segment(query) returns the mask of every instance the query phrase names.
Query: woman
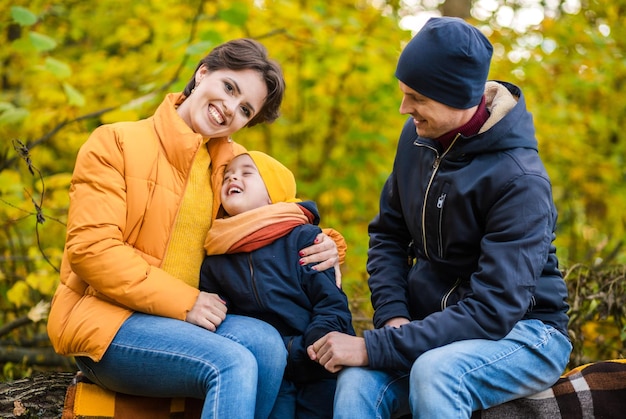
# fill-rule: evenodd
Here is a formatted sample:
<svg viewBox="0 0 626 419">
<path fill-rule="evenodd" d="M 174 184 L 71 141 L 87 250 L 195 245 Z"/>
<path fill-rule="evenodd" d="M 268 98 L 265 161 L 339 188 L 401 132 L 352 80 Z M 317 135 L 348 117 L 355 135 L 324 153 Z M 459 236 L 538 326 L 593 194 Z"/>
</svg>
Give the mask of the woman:
<svg viewBox="0 0 626 419">
<path fill-rule="evenodd" d="M 229 136 L 244 127 L 275 120 L 283 97 L 284 83 L 280 66 L 268 59 L 266 49 L 254 40 L 240 39 L 218 46 L 201 61 L 183 94 L 169 94 L 149 119 L 101 126 L 95 130 L 79 152 L 71 185 L 66 244 L 61 272 L 61 282 L 54 297 L 48 323 L 49 335 L 57 353 L 75 356 L 78 366 L 89 379 L 105 388 L 128 394 L 168 397 L 191 397 L 205 399 L 202 418 L 247 417 L 268 417 L 280 385 L 286 360 L 285 349 L 280 335 L 266 323 L 250 318 L 226 314 L 226 306 L 218 295 L 198 291 L 199 270 L 204 256 L 203 242 L 219 206 L 219 183 L 225 163 L 243 148 L 230 140 Z M 318 244 L 302 250 L 303 263 L 320 262 L 318 269 L 332 267 L 338 258 L 336 245 L 324 234 L 315 239 Z"/>
</svg>

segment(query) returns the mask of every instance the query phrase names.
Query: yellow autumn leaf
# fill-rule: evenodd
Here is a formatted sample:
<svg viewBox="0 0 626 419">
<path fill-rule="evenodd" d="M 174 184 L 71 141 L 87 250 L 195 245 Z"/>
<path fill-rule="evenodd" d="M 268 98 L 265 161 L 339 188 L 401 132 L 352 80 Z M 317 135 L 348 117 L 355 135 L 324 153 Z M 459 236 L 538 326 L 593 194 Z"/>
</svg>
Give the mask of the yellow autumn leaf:
<svg viewBox="0 0 626 419">
<path fill-rule="evenodd" d="M 29 296 L 30 292 L 30 288 L 25 281 L 19 279 L 7 292 L 7 300 L 18 308 L 32 304 Z"/>
<path fill-rule="evenodd" d="M 39 292 L 43 295 L 52 295 L 56 288 L 58 281 L 58 275 L 55 271 L 51 271 L 40 269 L 35 272 L 32 272 L 28 274 L 25 281 L 29 288 L 35 290 Z"/>
</svg>

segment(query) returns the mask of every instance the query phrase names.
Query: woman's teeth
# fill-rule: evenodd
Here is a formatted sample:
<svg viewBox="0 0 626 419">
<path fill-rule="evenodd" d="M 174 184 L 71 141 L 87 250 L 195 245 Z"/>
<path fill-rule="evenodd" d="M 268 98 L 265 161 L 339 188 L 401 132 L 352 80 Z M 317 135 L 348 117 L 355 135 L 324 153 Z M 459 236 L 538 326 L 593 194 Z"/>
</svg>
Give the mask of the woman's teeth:
<svg viewBox="0 0 626 419">
<path fill-rule="evenodd" d="M 211 116 L 218 124 L 223 124 L 224 122 L 224 120 L 219 112 L 211 104 L 208 109 Z"/>
</svg>

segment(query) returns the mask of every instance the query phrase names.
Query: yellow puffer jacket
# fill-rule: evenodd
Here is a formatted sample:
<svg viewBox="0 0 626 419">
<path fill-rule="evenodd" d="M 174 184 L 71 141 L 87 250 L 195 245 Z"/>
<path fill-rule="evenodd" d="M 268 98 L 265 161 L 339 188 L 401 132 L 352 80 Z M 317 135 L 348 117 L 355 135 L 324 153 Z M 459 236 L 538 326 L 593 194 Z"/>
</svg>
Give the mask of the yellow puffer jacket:
<svg viewBox="0 0 626 419">
<path fill-rule="evenodd" d="M 70 203 L 65 251 L 61 267 L 61 281 L 53 299 L 48 322 L 48 333 L 56 352 L 65 355 L 86 356 L 99 361 L 123 322 L 135 311 L 183 320 L 196 301 L 199 290 L 170 275 L 160 268 L 165 254 L 195 154 L 203 143 L 202 136 L 193 132 L 176 113 L 175 106 L 183 97 L 179 94 L 169 94 L 152 117 L 136 122 L 124 122 L 101 126 L 95 130 L 79 152 L 70 190 Z M 215 169 L 226 163 L 232 156 L 241 152 L 244 148 L 226 139 L 211 139 L 208 144 L 211 157 L 213 190 L 219 190 L 220 180 Z M 213 194 L 214 212 L 219 208 L 219 194 Z"/>
</svg>

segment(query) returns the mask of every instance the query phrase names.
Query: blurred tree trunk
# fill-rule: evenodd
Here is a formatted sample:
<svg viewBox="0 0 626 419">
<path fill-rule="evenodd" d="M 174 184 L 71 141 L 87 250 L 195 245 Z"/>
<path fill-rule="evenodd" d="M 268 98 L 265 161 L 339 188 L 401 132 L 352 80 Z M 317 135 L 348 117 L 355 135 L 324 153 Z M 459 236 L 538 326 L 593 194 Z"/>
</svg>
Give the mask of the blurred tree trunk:
<svg viewBox="0 0 626 419">
<path fill-rule="evenodd" d="M 467 19 L 471 17 L 470 13 L 471 5 L 471 0 L 446 0 L 441 6 L 441 12 L 443 16 L 449 16 L 462 18 Z"/>
</svg>

